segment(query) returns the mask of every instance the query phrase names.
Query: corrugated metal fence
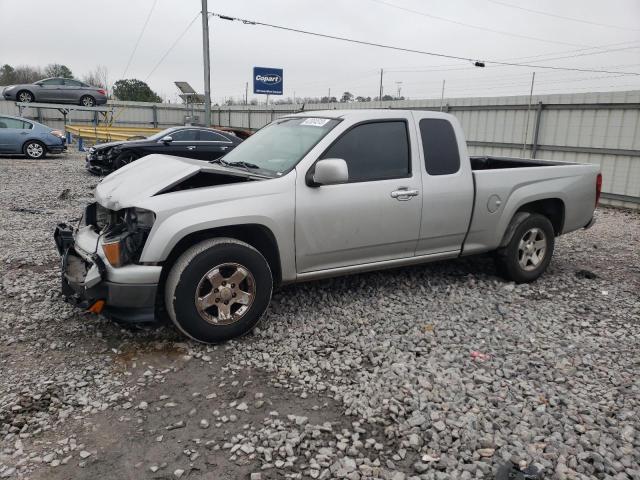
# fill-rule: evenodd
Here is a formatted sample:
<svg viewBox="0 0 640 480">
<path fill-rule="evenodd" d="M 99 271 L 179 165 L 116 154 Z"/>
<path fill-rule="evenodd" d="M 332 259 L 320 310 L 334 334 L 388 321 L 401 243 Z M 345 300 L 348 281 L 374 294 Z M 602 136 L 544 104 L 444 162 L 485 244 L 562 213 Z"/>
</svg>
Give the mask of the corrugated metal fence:
<svg viewBox="0 0 640 480">
<path fill-rule="evenodd" d="M 468 98 L 437 100 L 418 100 L 378 102 L 288 105 L 213 107 L 212 122 L 217 125 L 257 129 L 277 118 L 301 110 L 377 108 L 429 109 L 446 111 L 458 117 L 466 132 L 470 153 L 474 155 L 520 156 L 599 164 L 603 174 L 603 203 L 640 209 L 640 91 L 612 92 L 534 96 L 530 105 L 528 96 Z M 182 105 L 113 102 L 115 125 L 124 126 L 146 125 L 159 127 L 182 124 L 192 113 Z M 39 111 L 39 117 L 43 122 L 55 127 L 62 127 L 62 115 L 54 110 Z M 96 119 L 92 113 L 71 112 L 68 117 L 72 123 L 90 123 Z M 17 107 L 12 103 L 0 101 L 0 113 L 17 114 Z M 38 118 L 38 113 L 28 110 L 24 112 L 27 117 Z M 203 110 L 195 110 L 195 115 L 201 122 L 204 117 Z"/>
</svg>

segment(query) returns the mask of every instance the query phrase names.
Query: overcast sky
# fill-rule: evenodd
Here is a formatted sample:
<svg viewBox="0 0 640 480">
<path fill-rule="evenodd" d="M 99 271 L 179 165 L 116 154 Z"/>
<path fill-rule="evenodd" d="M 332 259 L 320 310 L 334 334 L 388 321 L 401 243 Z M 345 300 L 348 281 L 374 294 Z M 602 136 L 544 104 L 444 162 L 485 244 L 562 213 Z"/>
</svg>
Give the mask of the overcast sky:
<svg viewBox="0 0 640 480">
<path fill-rule="evenodd" d="M 515 62 L 640 73 L 640 0 L 209 0 L 209 11 L 332 35 L 482 60 L 511 59 Z M 284 96 L 323 96 L 329 92 L 338 97 L 345 91 L 371 98 L 378 94 L 380 68 L 385 68 L 384 93 L 395 95 L 399 86 L 402 95 L 412 98 L 439 98 L 443 78 L 446 82 L 445 97 L 529 94 L 531 71 L 536 71 L 535 93 L 553 93 L 640 89 L 640 77 L 495 66 L 477 68 L 466 62 L 352 44 L 212 18 L 211 23 L 212 97 L 216 103 L 230 96 L 242 98 L 246 82 L 251 82 L 253 65 L 284 68 Z M 67 64 L 78 78 L 99 64 L 108 67 L 110 83 L 121 78 L 154 0 L 0 0 L 0 64 L 43 66 L 53 62 Z M 157 0 L 134 58 L 125 76 L 146 80 L 154 90 L 174 102 L 178 99 L 173 80 L 187 81 L 199 91 L 203 91 L 201 19 L 197 20 L 152 74 L 157 63 L 202 8 L 200 0 Z M 548 61 L 544 59 L 574 55 L 570 58 Z"/>
</svg>

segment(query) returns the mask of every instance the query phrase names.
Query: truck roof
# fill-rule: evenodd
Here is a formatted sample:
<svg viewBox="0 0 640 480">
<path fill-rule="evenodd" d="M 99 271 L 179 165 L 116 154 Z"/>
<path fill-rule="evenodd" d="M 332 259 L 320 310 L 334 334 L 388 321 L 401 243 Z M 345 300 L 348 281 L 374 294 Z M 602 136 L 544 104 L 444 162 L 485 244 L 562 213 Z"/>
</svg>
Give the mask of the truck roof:
<svg viewBox="0 0 640 480">
<path fill-rule="evenodd" d="M 453 118 L 451 114 L 424 109 L 425 110 L 413 109 L 400 109 L 381 108 L 377 109 L 344 109 L 322 110 L 313 110 L 300 112 L 290 116 L 314 117 L 333 118 L 355 118 L 359 119 L 376 118 L 395 118 L 418 111 L 422 113 L 428 113 L 428 116 L 434 118 Z"/>
</svg>

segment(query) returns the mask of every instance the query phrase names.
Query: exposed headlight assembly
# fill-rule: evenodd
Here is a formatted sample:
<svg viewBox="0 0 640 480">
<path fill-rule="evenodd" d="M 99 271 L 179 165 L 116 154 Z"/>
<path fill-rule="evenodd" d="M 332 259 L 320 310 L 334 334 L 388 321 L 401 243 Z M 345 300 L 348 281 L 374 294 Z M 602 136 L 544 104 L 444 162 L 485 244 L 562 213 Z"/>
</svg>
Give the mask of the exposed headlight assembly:
<svg viewBox="0 0 640 480">
<path fill-rule="evenodd" d="M 113 267 L 117 267 L 138 261 L 142 252 L 144 245 L 155 220 L 155 212 L 134 207 L 114 212 L 110 210 L 109 223 L 101 230 L 102 240 L 102 248 L 106 258 Z M 102 209 L 98 206 L 97 210 Z"/>
</svg>

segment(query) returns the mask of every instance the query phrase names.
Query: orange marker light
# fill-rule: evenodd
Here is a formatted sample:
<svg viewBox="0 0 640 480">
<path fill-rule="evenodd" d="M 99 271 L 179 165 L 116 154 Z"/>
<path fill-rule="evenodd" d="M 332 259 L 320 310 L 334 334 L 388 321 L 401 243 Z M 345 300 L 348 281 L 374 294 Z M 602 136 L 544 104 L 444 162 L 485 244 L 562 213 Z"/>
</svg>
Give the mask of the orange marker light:
<svg viewBox="0 0 640 480">
<path fill-rule="evenodd" d="M 105 301 L 103 300 L 97 300 L 94 304 L 89 307 L 88 312 L 90 312 L 96 314 L 100 314 L 103 309 L 105 305 Z"/>
<path fill-rule="evenodd" d="M 107 259 L 112 266 L 116 267 L 120 266 L 121 262 L 120 247 L 120 242 L 114 242 L 112 243 L 104 243 L 102 246 L 104 252 Z"/>
</svg>

